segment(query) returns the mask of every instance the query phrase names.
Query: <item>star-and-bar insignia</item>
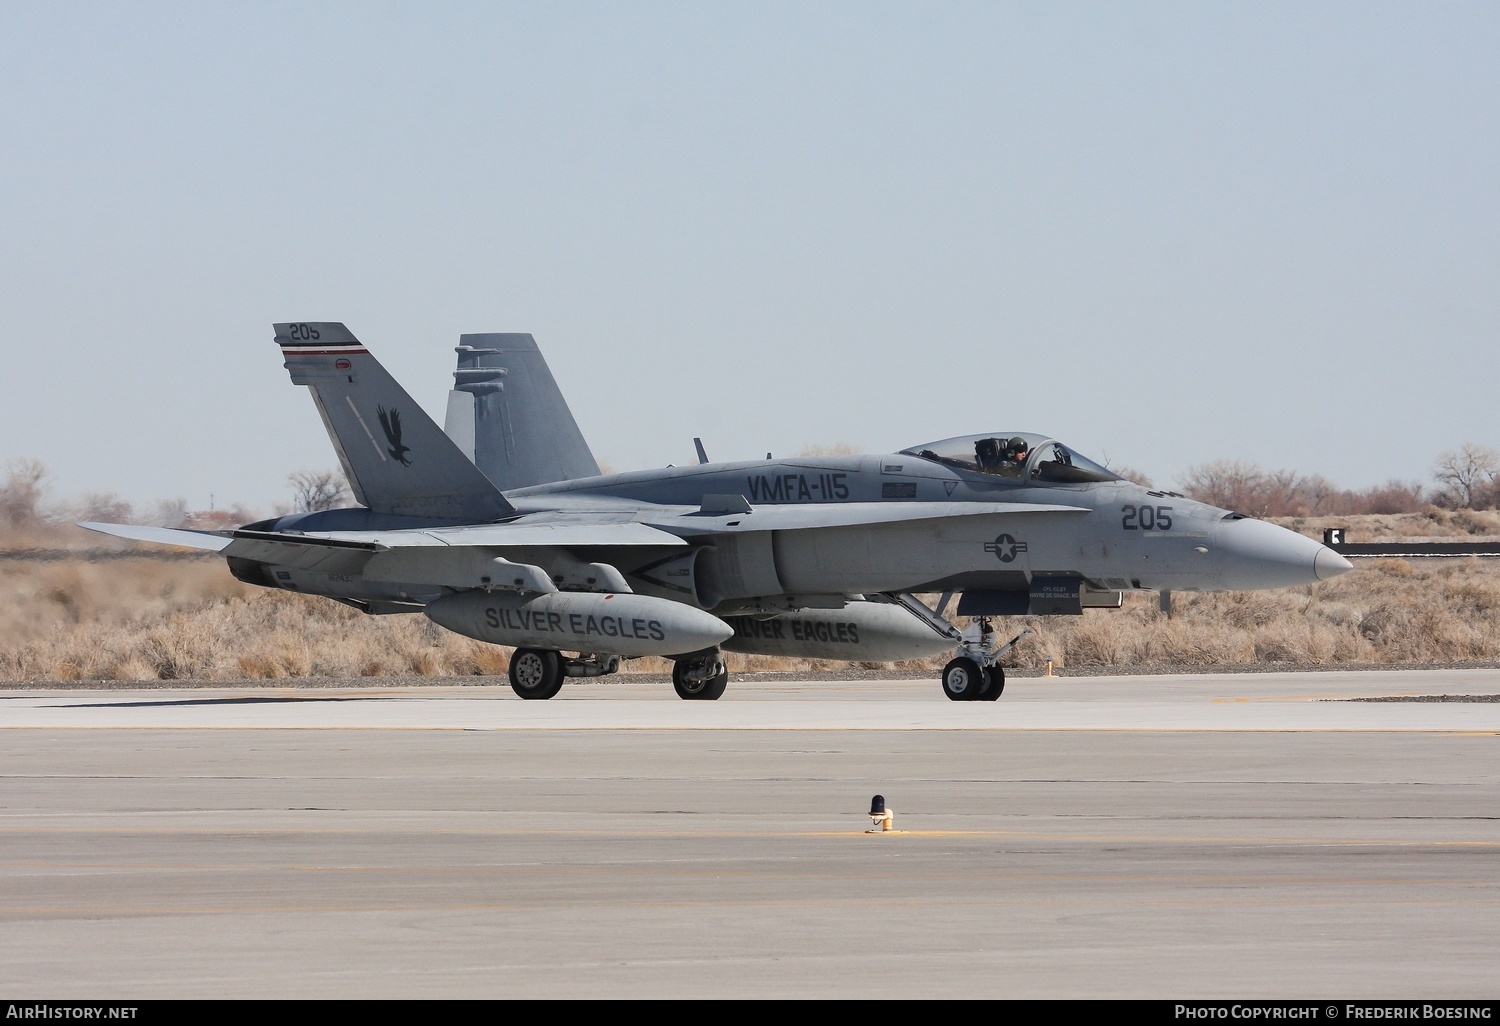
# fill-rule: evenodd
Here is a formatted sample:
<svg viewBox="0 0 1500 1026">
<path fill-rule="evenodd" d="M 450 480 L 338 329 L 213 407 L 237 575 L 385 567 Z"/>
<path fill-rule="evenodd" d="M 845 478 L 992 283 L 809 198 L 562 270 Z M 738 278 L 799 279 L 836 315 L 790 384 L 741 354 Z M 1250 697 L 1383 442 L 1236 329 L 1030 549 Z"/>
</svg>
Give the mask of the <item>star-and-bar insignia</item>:
<svg viewBox="0 0 1500 1026">
<path fill-rule="evenodd" d="M 1008 533 L 1002 533 L 992 542 L 985 543 L 984 548 L 986 552 L 994 553 L 1001 562 L 1008 563 L 1014 560 L 1019 553 L 1027 551 L 1027 543 L 1018 541 Z"/>
</svg>

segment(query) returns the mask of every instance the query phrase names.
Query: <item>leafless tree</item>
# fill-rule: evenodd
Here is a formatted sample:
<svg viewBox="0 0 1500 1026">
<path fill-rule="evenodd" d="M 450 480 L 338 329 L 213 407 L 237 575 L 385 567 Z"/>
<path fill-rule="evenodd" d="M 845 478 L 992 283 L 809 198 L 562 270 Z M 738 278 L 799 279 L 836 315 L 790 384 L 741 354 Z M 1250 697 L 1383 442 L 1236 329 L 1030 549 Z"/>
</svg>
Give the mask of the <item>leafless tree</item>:
<svg viewBox="0 0 1500 1026">
<path fill-rule="evenodd" d="M 41 509 L 41 502 L 46 490 L 43 480 L 47 473 L 45 467 L 37 460 L 26 458 L 8 460 L 6 466 L 7 476 L 4 484 L 0 488 L 0 517 L 10 528 L 19 530 L 37 526 L 44 519 Z"/>
<path fill-rule="evenodd" d="M 256 511 L 241 504 L 236 504 L 228 509 L 201 510 L 190 512 L 181 526 L 198 530 L 220 530 L 238 527 L 259 519 L 260 515 Z"/>
<path fill-rule="evenodd" d="M 156 503 L 151 513 L 146 517 L 146 521 L 152 525 L 173 528 L 181 527 L 188 524 L 191 514 L 186 500 L 181 498 L 170 500 L 161 500 Z"/>
<path fill-rule="evenodd" d="M 1435 465 L 1434 476 L 1452 502 L 1460 508 L 1475 508 L 1475 501 L 1500 474 L 1500 454 L 1491 448 L 1466 442 L 1456 451 L 1449 450 L 1440 454 Z"/>
<path fill-rule="evenodd" d="M 1266 515 L 1266 475 L 1258 466 L 1237 461 L 1216 460 L 1209 463 L 1190 467 L 1181 480 L 1183 491 L 1191 497 L 1213 505 L 1257 516 Z"/>
<path fill-rule="evenodd" d="M 1113 466 L 1106 464 L 1107 469 L 1124 479 L 1147 488 L 1154 488 L 1154 482 L 1148 475 L 1143 472 L 1128 466 Z"/>
<path fill-rule="evenodd" d="M 84 495 L 73 507 L 73 516 L 79 520 L 109 523 L 130 523 L 133 513 L 132 505 L 114 492 L 91 492 Z"/>
<path fill-rule="evenodd" d="M 288 476 L 293 487 L 297 511 L 317 511 L 330 509 L 347 503 L 352 499 L 342 473 L 335 471 L 299 471 Z"/>
<path fill-rule="evenodd" d="M 1250 515 L 1280 517 L 1360 512 L 1358 494 L 1340 490 L 1329 480 L 1320 475 L 1304 476 L 1289 470 L 1265 471 L 1257 465 L 1219 459 L 1210 463 L 1191 467 L 1181 480 L 1182 491 L 1195 499 Z"/>
<path fill-rule="evenodd" d="M 1374 514 L 1395 514 L 1416 512 L 1424 507 L 1429 501 L 1420 482 L 1404 482 L 1392 479 L 1383 485 L 1372 487 L 1353 495 L 1358 508 L 1350 511 Z"/>
<path fill-rule="evenodd" d="M 1118 465 L 1112 460 L 1107 452 L 1103 452 L 1101 462 L 1106 469 L 1124 479 L 1147 488 L 1154 488 L 1154 482 L 1145 473 L 1128 466 Z"/>
</svg>

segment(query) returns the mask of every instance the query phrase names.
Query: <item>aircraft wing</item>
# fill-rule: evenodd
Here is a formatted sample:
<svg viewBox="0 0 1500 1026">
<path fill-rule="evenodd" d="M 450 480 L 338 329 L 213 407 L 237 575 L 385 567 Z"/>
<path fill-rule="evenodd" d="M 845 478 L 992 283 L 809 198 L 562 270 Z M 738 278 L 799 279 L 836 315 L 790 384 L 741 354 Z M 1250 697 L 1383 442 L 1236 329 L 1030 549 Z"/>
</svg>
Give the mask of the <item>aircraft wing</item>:
<svg viewBox="0 0 1500 1026">
<path fill-rule="evenodd" d="M 381 531 L 293 532 L 234 530 L 223 534 L 115 524 L 83 524 L 87 528 L 123 538 L 213 550 L 222 555 L 308 571 L 363 575 L 367 580 L 464 588 L 515 587 L 540 593 L 558 590 L 549 575 L 531 562 L 539 557 L 526 550 L 586 548 L 687 547 L 689 537 L 751 531 L 818 529 L 987 515 L 1016 516 L 1058 515 L 1090 512 L 1086 507 L 1016 503 L 947 502 L 943 503 L 873 502 L 836 504 L 770 505 L 734 513 L 693 511 L 680 507 L 649 511 L 543 512 L 500 523 Z M 520 550 L 514 562 L 505 557 L 506 550 Z"/>
<path fill-rule="evenodd" d="M 649 518 L 649 523 L 664 530 L 689 534 L 714 533 L 739 533 L 758 530 L 795 530 L 866 525 L 897 522 L 983 515 L 1051 515 L 1093 512 L 1088 507 L 1001 502 L 852 502 L 848 503 L 763 505 L 746 512 L 708 514 L 701 512 Z"/>
<path fill-rule="evenodd" d="M 126 539 L 216 551 L 221 551 L 231 544 L 231 538 L 214 532 L 109 523 L 81 522 L 77 526 L 93 531 Z"/>
<path fill-rule="evenodd" d="M 494 549 L 521 547 L 591 547 L 686 546 L 685 536 L 763 530 L 798 530 L 980 515 L 1034 515 L 1090 512 L 1086 507 L 1016 503 L 941 503 L 871 502 L 859 503 L 760 506 L 748 512 L 720 513 L 668 512 L 642 515 L 650 522 L 618 519 L 621 514 L 589 516 L 538 514 L 503 523 L 417 529 L 296 533 L 237 530 L 223 533 L 104 523 L 80 523 L 88 529 L 126 539 L 217 551 L 227 556 L 333 572 L 357 572 L 373 555 L 391 550 Z"/>
</svg>

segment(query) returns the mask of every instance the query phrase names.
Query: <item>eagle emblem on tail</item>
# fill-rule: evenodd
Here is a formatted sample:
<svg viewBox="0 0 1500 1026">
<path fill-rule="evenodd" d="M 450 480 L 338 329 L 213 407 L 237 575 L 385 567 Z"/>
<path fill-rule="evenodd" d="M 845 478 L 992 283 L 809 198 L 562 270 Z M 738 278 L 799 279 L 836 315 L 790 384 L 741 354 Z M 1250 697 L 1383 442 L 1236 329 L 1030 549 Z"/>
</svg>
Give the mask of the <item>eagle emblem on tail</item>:
<svg viewBox="0 0 1500 1026">
<path fill-rule="evenodd" d="M 388 450 L 389 454 L 404 466 L 409 466 L 411 462 L 407 455 L 411 448 L 401 443 L 402 430 L 400 420 L 399 410 L 395 409 L 388 411 L 382 406 L 377 406 L 378 417 L 384 433 L 391 446 Z"/>
</svg>

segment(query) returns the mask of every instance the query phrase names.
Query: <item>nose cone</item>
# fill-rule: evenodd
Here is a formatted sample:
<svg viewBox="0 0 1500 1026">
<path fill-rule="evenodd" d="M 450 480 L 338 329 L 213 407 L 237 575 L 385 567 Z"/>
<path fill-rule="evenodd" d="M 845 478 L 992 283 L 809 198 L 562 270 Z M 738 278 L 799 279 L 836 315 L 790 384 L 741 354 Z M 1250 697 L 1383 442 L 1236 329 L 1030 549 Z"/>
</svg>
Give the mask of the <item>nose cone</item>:
<svg viewBox="0 0 1500 1026">
<path fill-rule="evenodd" d="M 1223 587 L 1233 590 L 1282 588 L 1315 583 L 1332 578 L 1352 568 L 1346 559 L 1320 543 L 1289 530 L 1260 520 L 1244 519 L 1220 522 L 1214 531 L 1213 542 L 1221 560 Z"/>
<path fill-rule="evenodd" d="M 1323 545 L 1315 558 L 1314 570 L 1320 580 L 1329 580 L 1353 569 L 1353 565 L 1346 557 Z"/>
</svg>

